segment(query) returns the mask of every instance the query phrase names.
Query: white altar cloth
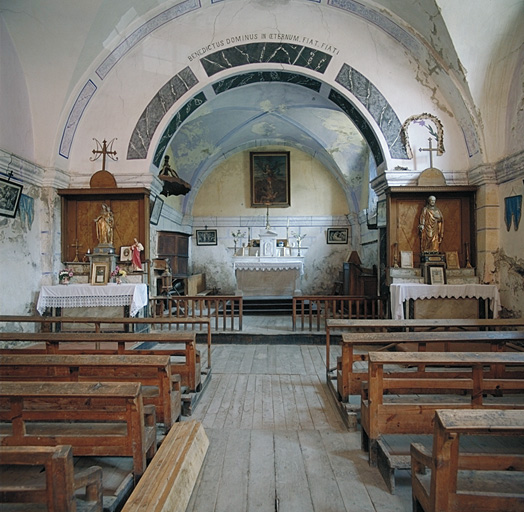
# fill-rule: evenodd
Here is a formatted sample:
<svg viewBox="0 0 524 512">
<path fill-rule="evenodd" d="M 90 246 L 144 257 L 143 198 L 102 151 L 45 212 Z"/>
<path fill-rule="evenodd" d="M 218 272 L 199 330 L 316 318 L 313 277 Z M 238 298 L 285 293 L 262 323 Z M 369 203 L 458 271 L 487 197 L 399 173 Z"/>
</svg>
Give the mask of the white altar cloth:
<svg viewBox="0 0 524 512">
<path fill-rule="evenodd" d="M 473 284 L 456 284 L 435 285 L 412 283 L 390 284 L 391 307 L 392 319 L 404 319 L 404 310 L 403 305 L 406 300 L 413 299 L 450 298 L 476 298 L 489 299 L 490 308 L 493 314 L 493 318 L 497 318 L 501 308 L 499 291 L 495 285 Z"/>
<path fill-rule="evenodd" d="M 260 257 L 245 257 L 239 258 L 233 262 L 234 270 L 257 271 L 274 271 L 297 270 L 299 271 L 301 276 L 303 273 L 304 264 L 302 259 L 295 258 L 277 257 L 268 258 Z"/>
<path fill-rule="evenodd" d="M 135 284 L 115 284 L 111 283 L 104 286 L 85 284 L 77 284 L 46 286 L 42 286 L 37 304 L 37 311 L 42 315 L 47 307 L 60 308 L 92 307 L 107 306 L 130 306 L 130 316 L 135 316 L 142 308 L 148 304 L 148 294 L 147 285 L 143 283 Z"/>
</svg>

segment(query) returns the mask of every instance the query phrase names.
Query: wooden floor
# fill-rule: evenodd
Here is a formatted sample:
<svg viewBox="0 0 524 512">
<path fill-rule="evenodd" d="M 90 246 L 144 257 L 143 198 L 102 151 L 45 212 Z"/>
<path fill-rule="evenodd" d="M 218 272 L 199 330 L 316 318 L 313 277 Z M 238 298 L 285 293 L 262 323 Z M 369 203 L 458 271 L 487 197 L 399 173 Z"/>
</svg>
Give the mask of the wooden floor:
<svg viewBox="0 0 524 512">
<path fill-rule="evenodd" d="M 397 494 L 393 496 L 388 492 L 378 470 L 369 467 L 366 454 L 360 450 L 360 433 L 346 430 L 326 385 L 325 372 L 325 347 L 321 345 L 268 345 L 225 344 L 212 346 L 212 378 L 190 418 L 201 421 L 210 440 L 210 447 L 187 511 L 202 512 L 243 512 L 247 511 L 282 512 L 407 511 L 411 509 L 411 492 L 408 472 L 397 479 Z"/>
</svg>

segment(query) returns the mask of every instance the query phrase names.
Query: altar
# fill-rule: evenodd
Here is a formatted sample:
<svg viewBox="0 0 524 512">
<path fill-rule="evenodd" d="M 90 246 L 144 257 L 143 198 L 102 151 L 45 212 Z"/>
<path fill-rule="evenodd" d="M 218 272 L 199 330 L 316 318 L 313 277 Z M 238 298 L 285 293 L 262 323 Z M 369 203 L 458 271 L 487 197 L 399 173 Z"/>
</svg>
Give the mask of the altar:
<svg viewBox="0 0 524 512">
<path fill-rule="evenodd" d="M 403 319 L 410 316 L 409 313 L 405 314 L 404 309 L 405 305 L 411 300 L 415 301 L 423 299 L 435 300 L 436 299 L 444 299 L 455 300 L 455 308 L 457 311 L 456 300 L 475 300 L 478 304 L 478 300 L 487 300 L 489 303 L 489 308 L 492 314 L 493 318 L 497 318 L 501 307 L 500 298 L 498 289 L 495 285 L 475 284 L 450 284 L 436 285 L 413 283 L 406 283 L 404 284 L 390 284 L 390 290 L 391 312 L 393 319 Z M 445 313 L 438 317 L 440 307 L 436 304 L 433 308 L 437 315 L 433 318 L 439 318 L 450 317 Z"/>
<path fill-rule="evenodd" d="M 300 287 L 300 280 L 303 273 L 303 269 L 304 265 L 302 257 L 267 257 L 246 256 L 236 258 L 233 264 L 237 283 L 237 289 L 246 297 L 254 296 L 265 297 L 281 297 L 286 296 L 290 297 L 301 294 Z"/>
<path fill-rule="evenodd" d="M 49 308 L 71 309 L 100 308 L 124 308 L 124 314 L 120 313 L 124 317 L 126 312 L 132 317 L 136 316 L 142 309 L 148 305 L 148 289 L 145 283 L 131 284 L 115 284 L 111 283 L 103 286 L 87 284 L 77 284 L 46 286 L 42 286 L 36 308 L 41 315 Z M 104 314 L 100 316 L 114 316 L 110 314 Z M 77 316 L 90 316 L 85 314 Z"/>
</svg>

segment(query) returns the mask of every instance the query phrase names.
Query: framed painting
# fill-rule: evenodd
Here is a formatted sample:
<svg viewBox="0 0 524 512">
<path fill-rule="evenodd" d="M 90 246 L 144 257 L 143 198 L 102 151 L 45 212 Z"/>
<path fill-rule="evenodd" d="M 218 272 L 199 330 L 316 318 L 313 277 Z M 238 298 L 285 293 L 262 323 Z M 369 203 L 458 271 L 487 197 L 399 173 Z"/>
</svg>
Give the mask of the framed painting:
<svg viewBox="0 0 524 512">
<path fill-rule="evenodd" d="M 443 266 L 432 266 L 430 267 L 429 268 L 429 272 L 430 284 L 435 285 L 439 285 L 446 284 L 445 271 Z"/>
<path fill-rule="evenodd" d="M 150 219 L 150 223 L 154 225 L 157 225 L 159 221 L 164 202 L 159 196 L 157 196 L 153 205 L 151 212 Z"/>
<path fill-rule="evenodd" d="M 217 229 L 206 229 L 204 230 L 196 230 L 196 245 L 201 246 L 208 246 L 217 245 Z"/>
<path fill-rule="evenodd" d="M 348 244 L 348 228 L 327 228 L 327 244 Z"/>
<path fill-rule="evenodd" d="M 122 246 L 120 249 L 120 261 L 124 262 L 131 261 L 132 261 L 132 251 L 130 246 Z"/>
<path fill-rule="evenodd" d="M 250 171 L 251 193 L 251 207 L 290 207 L 290 152 L 250 152 Z"/>
<path fill-rule="evenodd" d="M 446 260 L 447 268 L 450 269 L 459 269 L 460 267 L 458 255 L 458 252 L 454 251 L 455 252 L 446 252 Z"/>
<path fill-rule="evenodd" d="M 401 268 L 413 268 L 413 252 L 411 251 L 400 251 L 400 263 Z"/>
<path fill-rule="evenodd" d="M 23 186 L 7 180 L 0 178 L 0 215 L 13 218 L 16 216 L 22 192 Z"/>
<path fill-rule="evenodd" d="M 105 285 L 108 283 L 109 275 L 109 264 L 104 262 L 100 262 L 96 263 L 93 263 L 91 271 L 91 285 Z"/>
</svg>

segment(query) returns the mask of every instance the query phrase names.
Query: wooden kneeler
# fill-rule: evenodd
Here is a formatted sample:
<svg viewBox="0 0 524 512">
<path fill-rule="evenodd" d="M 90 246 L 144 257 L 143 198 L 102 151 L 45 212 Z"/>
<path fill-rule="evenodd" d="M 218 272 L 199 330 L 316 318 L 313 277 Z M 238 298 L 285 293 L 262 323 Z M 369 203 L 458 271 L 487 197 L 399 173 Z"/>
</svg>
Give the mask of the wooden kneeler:
<svg viewBox="0 0 524 512">
<path fill-rule="evenodd" d="M 174 425 L 166 436 L 142 477 L 124 506 L 121 512 L 136 512 L 140 511 L 155 512 L 185 512 L 205 457 L 209 445 L 209 441 L 201 423 L 196 420 L 178 422 Z"/>
</svg>

